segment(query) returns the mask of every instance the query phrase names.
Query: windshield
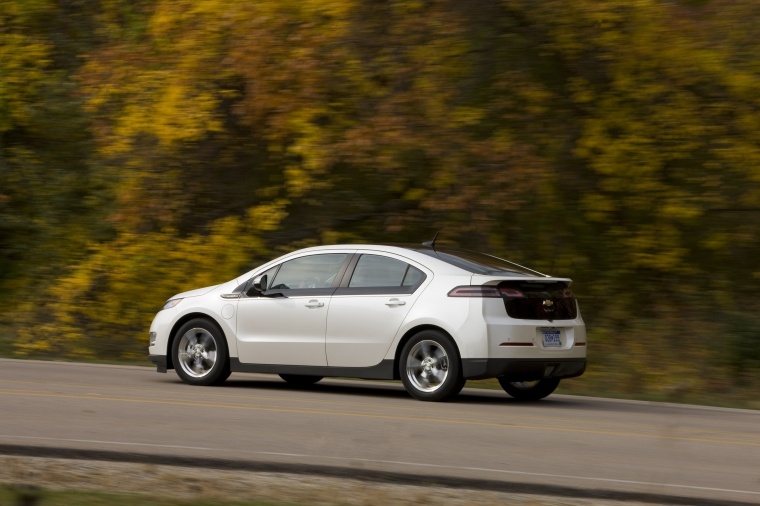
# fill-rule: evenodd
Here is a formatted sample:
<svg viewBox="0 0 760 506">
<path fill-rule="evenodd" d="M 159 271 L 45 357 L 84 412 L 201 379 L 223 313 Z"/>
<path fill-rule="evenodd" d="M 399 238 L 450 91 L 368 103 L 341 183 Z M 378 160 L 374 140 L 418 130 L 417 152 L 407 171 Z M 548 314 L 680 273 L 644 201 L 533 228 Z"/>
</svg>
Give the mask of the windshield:
<svg viewBox="0 0 760 506">
<path fill-rule="evenodd" d="M 464 250 L 437 247 L 435 250 L 431 249 L 416 249 L 422 253 L 428 255 L 475 274 L 489 275 L 534 276 L 546 276 L 546 275 L 528 268 L 500 258 L 480 253 Z"/>
</svg>

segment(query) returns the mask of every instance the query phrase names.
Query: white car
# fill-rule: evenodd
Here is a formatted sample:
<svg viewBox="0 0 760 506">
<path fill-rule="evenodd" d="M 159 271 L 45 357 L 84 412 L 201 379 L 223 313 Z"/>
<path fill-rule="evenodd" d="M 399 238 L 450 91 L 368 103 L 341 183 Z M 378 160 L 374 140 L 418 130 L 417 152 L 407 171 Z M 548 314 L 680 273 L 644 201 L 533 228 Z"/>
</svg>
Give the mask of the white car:
<svg viewBox="0 0 760 506">
<path fill-rule="evenodd" d="M 336 245 L 307 248 L 287 254 L 225 283 L 179 294 L 168 300 L 151 324 L 149 357 L 160 373 L 173 368 L 183 381 L 195 385 L 221 384 L 233 372 L 275 373 L 293 385 L 308 386 L 327 376 L 355 377 L 369 379 L 400 379 L 411 397 L 428 401 L 446 400 L 459 393 L 467 379 L 497 378 L 507 393 L 520 400 L 538 400 L 554 392 L 561 379 L 580 376 L 586 368 L 586 331 L 568 278 L 551 277 L 490 255 L 438 246 L 434 242 L 419 246 Z"/>
</svg>

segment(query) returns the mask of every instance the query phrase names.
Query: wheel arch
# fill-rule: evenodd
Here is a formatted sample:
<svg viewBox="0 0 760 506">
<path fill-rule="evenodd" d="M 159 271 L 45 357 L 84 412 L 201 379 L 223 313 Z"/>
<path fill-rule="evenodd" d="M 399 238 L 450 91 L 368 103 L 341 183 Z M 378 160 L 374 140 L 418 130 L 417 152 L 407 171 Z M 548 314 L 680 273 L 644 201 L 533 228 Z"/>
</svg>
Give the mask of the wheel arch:
<svg viewBox="0 0 760 506">
<path fill-rule="evenodd" d="M 402 351 L 406 344 L 413 336 L 422 331 L 428 330 L 432 330 L 440 332 L 449 338 L 457 353 L 457 356 L 461 367 L 461 352 L 458 343 L 451 334 L 439 326 L 431 324 L 421 324 L 410 329 L 402 336 L 397 345 L 395 350 L 393 368 L 393 379 L 400 380 L 399 370 L 400 356 Z"/>
<path fill-rule="evenodd" d="M 173 362 L 172 354 L 173 344 L 176 338 L 176 335 L 179 328 L 189 321 L 195 319 L 204 319 L 209 321 L 215 325 L 227 343 L 228 354 L 229 356 L 230 345 L 229 340 L 220 323 L 212 316 L 205 313 L 193 312 L 184 315 L 175 322 L 170 331 L 167 346 L 166 356 L 167 364 L 167 370 L 175 368 Z"/>
</svg>

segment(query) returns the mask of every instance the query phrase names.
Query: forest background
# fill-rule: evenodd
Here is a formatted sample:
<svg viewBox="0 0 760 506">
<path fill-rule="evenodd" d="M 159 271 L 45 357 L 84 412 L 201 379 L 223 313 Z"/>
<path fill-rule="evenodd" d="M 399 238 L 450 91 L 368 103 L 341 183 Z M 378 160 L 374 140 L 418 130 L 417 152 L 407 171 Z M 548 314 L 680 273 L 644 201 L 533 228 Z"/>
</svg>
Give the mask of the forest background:
<svg viewBox="0 0 760 506">
<path fill-rule="evenodd" d="M 173 293 L 226 281 L 279 254 L 303 246 L 342 242 L 422 242 L 442 228 L 441 241 L 501 256 L 551 274 L 571 277 L 589 330 L 589 370 L 583 378 L 563 383 L 560 391 L 760 407 L 760 235 L 760 3 L 754 0 L 668 1 L 642 0 L 258 0 L 254 2 L 210 0 L 0 0 L 0 351 L 5 356 L 146 363 L 148 326 L 154 313 Z"/>
</svg>

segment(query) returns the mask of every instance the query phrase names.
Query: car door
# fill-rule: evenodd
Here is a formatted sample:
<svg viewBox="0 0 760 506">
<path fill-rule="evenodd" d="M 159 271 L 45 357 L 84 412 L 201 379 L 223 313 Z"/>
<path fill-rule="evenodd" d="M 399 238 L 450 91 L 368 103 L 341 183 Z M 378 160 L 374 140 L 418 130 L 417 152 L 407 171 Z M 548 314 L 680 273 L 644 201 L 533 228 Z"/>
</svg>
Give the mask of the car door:
<svg viewBox="0 0 760 506">
<path fill-rule="evenodd" d="M 289 260 L 268 270 L 267 279 L 272 278 L 262 292 L 239 298 L 237 316 L 237 340 L 239 359 L 244 363 L 319 366 L 327 365 L 325 347 L 326 322 L 331 296 L 340 281 L 339 277 L 346 268 L 349 253 L 329 253 L 308 255 Z"/>
<path fill-rule="evenodd" d="M 327 321 L 326 349 L 328 365 L 336 367 L 367 367 L 379 364 L 387 353 L 397 332 L 420 292 L 419 288 L 427 276 L 422 270 L 400 259 L 387 255 L 365 253 L 354 257 L 349 268 L 349 273 L 333 295 Z"/>
</svg>

